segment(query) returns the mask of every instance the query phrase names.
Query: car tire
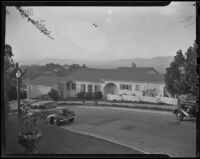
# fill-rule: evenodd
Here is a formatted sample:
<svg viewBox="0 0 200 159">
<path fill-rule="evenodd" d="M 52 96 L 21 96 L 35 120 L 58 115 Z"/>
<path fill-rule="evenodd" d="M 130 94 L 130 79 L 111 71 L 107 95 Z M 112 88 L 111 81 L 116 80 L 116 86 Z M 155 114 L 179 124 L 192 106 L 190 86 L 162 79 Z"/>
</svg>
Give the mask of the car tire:
<svg viewBox="0 0 200 159">
<path fill-rule="evenodd" d="M 54 124 L 55 126 L 59 126 L 59 123 L 57 119 L 54 119 Z"/>
<path fill-rule="evenodd" d="M 176 114 L 176 116 L 179 121 L 183 121 L 183 112 L 182 114 L 179 110 Z"/>
</svg>

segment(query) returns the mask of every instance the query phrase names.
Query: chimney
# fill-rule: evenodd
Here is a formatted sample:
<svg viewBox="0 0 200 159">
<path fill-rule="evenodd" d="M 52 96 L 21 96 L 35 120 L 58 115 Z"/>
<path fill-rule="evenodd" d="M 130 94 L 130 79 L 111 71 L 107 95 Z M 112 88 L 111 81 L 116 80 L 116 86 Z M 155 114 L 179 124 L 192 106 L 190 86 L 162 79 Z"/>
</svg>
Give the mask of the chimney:
<svg viewBox="0 0 200 159">
<path fill-rule="evenodd" d="M 132 67 L 135 68 L 136 66 L 136 64 L 134 63 L 132 63 Z"/>
</svg>

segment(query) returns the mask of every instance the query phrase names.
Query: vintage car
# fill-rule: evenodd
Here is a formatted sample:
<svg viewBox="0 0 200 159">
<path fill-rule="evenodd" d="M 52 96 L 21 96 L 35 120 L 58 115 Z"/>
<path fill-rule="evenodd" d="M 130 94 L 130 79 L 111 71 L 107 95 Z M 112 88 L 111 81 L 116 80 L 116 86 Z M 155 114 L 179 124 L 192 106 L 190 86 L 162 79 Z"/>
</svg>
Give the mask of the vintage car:
<svg viewBox="0 0 200 159">
<path fill-rule="evenodd" d="M 180 121 L 181 121 L 185 118 L 184 117 L 192 118 L 196 118 L 198 110 L 199 110 L 199 107 L 196 102 L 194 102 L 188 101 L 190 102 L 186 102 L 182 104 L 176 109 L 175 109 L 173 113 L 175 114 L 177 119 Z"/>
<path fill-rule="evenodd" d="M 59 106 L 56 102 L 52 101 L 40 101 L 42 102 L 38 102 L 31 105 L 29 110 L 27 111 L 32 113 L 37 112 L 42 112 L 45 116 L 46 123 L 51 124 L 58 125 L 65 122 L 73 122 L 75 118 L 75 114 L 74 111 L 72 111 L 64 107 Z"/>
</svg>

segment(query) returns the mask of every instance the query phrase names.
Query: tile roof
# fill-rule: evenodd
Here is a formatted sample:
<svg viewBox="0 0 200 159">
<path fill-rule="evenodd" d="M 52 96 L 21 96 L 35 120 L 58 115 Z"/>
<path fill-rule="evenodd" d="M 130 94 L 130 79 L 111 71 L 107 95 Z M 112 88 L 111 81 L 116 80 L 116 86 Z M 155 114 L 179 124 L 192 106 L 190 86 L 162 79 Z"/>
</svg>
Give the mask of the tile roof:
<svg viewBox="0 0 200 159">
<path fill-rule="evenodd" d="M 45 76 L 41 76 L 32 80 L 25 79 L 23 82 L 25 83 L 48 86 L 52 86 L 56 83 L 58 82 L 73 81 L 73 80 L 80 81 L 101 82 L 101 80 L 105 80 L 124 81 L 143 82 L 162 83 L 164 83 L 164 76 L 163 74 L 159 74 L 157 71 L 152 68 L 141 67 L 131 68 L 127 68 L 108 69 L 104 69 L 90 68 L 77 69 L 77 71 L 72 74 L 71 74 L 66 77 Z"/>
<path fill-rule="evenodd" d="M 23 83 L 28 84 L 33 84 L 47 86 L 52 86 L 56 83 L 58 82 L 62 82 L 66 81 L 66 77 L 62 77 L 48 76 L 39 76 L 39 77 L 32 80 L 28 79 L 24 79 L 23 82 Z"/>
<path fill-rule="evenodd" d="M 100 79 L 108 80 L 125 81 L 152 82 L 160 83 L 164 83 L 164 76 L 156 71 L 152 71 L 155 69 L 151 68 L 144 68 L 140 67 L 142 68 L 137 68 L 119 69 L 100 69 L 92 68 L 80 69 L 78 70 L 74 73 L 66 77 L 66 80 L 71 80 L 86 81 L 90 81 L 99 82 L 102 80 Z"/>
</svg>

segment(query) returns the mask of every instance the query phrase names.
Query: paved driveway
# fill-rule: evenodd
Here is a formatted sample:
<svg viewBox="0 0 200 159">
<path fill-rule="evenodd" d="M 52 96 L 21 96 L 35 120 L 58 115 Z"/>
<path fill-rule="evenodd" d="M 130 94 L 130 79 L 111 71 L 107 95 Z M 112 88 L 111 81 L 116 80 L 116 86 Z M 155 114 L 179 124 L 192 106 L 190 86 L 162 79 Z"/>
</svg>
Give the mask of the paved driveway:
<svg viewBox="0 0 200 159">
<path fill-rule="evenodd" d="M 63 128 L 96 136 L 123 144 L 137 149 L 143 152 L 157 154 L 167 154 L 171 157 L 194 157 L 196 152 L 196 120 L 189 120 L 181 122 L 177 121 L 173 114 L 163 112 L 157 113 L 153 111 L 148 111 L 129 109 L 124 108 L 124 109 L 111 108 L 99 107 L 87 107 L 75 106 L 71 109 L 73 109 L 77 115 L 74 123 L 61 126 L 64 127 Z"/>
</svg>

